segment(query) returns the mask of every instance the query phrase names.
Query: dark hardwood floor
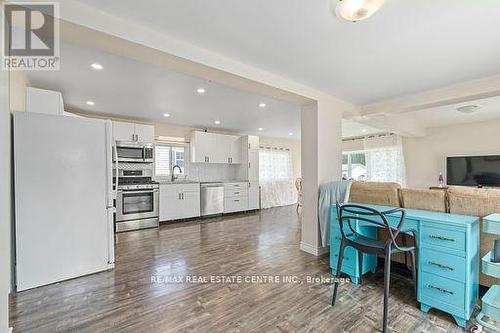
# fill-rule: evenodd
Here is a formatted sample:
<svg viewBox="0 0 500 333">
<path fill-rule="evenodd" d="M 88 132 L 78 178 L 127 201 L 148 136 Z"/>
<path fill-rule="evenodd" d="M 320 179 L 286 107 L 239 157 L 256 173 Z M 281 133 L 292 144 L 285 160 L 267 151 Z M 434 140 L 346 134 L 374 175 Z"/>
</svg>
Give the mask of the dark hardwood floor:
<svg viewBox="0 0 500 333">
<path fill-rule="evenodd" d="M 348 283 L 341 285 L 335 309 L 330 306 L 332 288 L 330 283 L 318 281 L 313 283 L 307 281 L 307 277 L 331 278 L 327 257 L 317 258 L 299 250 L 299 227 L 295 207 L 283 207 L 251 213 L 204 220 L 161 225 L 161 228 L 118 234 L 116 240 L 116 269 L 31 290 L 12 295 L 10 317 L 14 332 L 243 332 L 377 332 L 382 325 L 383 271 L 367 276 L 361 286 Z M 462 332 L 449 316 L 433 309 L 428 315 L 417 309 L 410 278 L 394 273 L 391 283 L 389 326 L 393 332 Z M 168 283 L 161 278 L 182 278 L 188 275 L 206 277 L 220 275 L 257 276 L 263 278 L 268 275 L 298 276 L 301 283 L 186 283 Z"/>
</svg>

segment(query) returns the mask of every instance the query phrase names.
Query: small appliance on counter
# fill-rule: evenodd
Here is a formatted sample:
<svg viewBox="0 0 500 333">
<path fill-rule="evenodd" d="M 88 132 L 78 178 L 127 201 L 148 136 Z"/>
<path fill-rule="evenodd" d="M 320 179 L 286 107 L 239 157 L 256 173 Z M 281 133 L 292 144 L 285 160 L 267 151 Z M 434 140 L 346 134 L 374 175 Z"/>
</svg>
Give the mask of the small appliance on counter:
<svg viewBox="0 0 500 333">
<path fill-rule="evenodd" d="M 117 190 L 117 194 L 115 204 L 116 209 L 115 218 L 115 232 L 120 232 L 157 227 L 159 226 L 159 183 L 153 180 L 153 163 L 116 163 L 114 173 L 114 184 Z M 118 161 L 120 161 L 120 155 L 118 155 Z M 118 173 L 118 178 L 115 177 Z"/>
</svg>

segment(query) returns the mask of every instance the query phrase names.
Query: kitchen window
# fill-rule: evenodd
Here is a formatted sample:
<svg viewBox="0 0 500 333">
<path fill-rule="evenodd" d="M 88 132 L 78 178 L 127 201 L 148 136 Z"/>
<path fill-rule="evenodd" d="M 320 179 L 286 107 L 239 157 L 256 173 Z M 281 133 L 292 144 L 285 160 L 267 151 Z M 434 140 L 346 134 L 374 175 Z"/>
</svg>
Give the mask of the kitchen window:
<svg viewBox="0 0 500 333">
<path fill-rule="evenodd" d="M 186 172 L 186 163 L 185 159 L 187 150 L 185 146 L 177 145 L 159 144 L 155 144 L 155 177 L 167 177 L 171 176 L 172 168 L 176 165 L 178 165 L 182 171 L 182 174 L 185 178 Z M 180 175 L 179 169 L 177 167 L 175 170 L 175 175 Z"/>
</svg>

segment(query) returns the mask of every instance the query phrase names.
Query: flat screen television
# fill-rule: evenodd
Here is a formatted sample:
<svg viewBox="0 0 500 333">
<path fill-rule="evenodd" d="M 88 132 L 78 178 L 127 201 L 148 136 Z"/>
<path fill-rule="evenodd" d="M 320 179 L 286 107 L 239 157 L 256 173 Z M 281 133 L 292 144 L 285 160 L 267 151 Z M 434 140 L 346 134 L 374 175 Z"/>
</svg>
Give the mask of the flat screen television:
<svg viewBox="0 0 500 333">
<path fill-rule="evenodd" d="M 500 155 L 488 155 L 486 156 L 475 156 L 453 157 L 447 157 L 446 166 L 447 172 L 447 185 L 476 186 L 500 187 Z"/>
</svg>

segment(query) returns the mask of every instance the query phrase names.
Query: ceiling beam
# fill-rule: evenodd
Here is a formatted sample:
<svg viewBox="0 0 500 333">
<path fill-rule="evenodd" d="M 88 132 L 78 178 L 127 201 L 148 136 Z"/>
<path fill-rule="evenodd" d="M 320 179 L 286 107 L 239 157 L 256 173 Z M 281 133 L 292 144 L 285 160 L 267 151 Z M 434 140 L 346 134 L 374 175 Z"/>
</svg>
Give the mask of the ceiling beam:
<svg viewBox="0 0 500 333">
<path fill-rule="evenodd" d="M 362 106 L 360 110 L 360 115 L 387 114 L 398 114 L 423 110 L 431 108 L 472 102 L 476 100 L 500 96 L 500 75 L 488 77 L 479 79 L 455 84 L 440 88 L 402 97 L 378 102 Z"/>
</svg>

